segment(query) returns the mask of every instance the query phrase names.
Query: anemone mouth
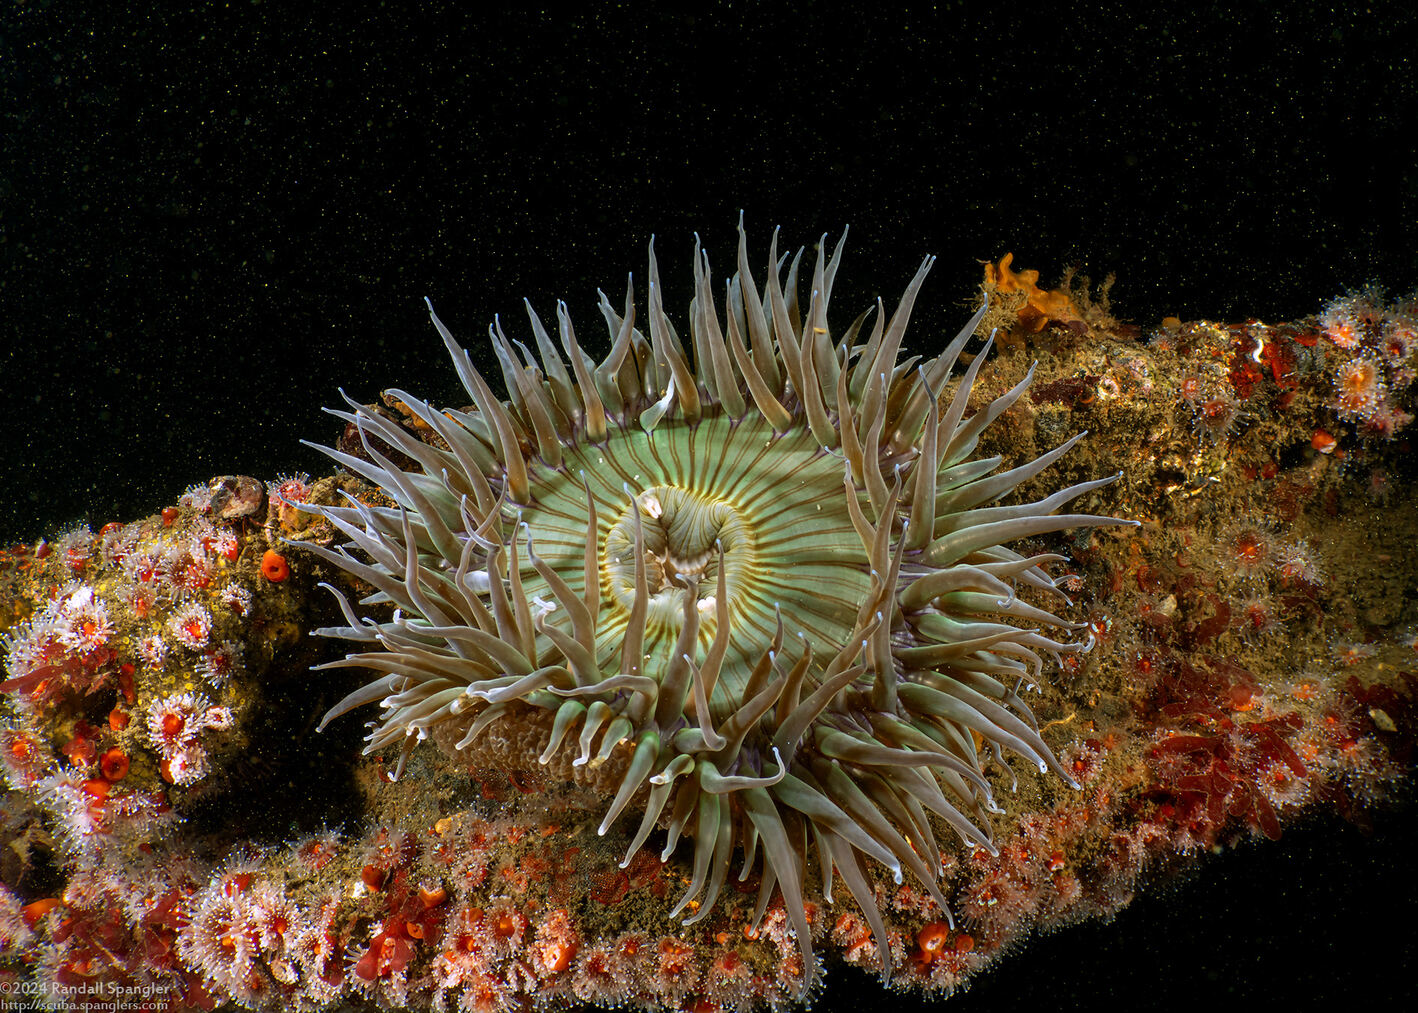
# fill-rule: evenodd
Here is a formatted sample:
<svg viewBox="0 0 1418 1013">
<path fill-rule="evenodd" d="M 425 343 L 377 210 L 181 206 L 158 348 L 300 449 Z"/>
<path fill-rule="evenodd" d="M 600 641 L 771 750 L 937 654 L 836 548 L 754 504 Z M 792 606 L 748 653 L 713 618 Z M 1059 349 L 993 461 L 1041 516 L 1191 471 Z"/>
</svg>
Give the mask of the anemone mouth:
<svg viewBox="0 0 1418 1013">
<path fill-rule="evenodd" d="M 700 612 L 705 634 L 713 635 L 712 619 L 707 626 L 703 615 L 715 613 L 717 602 L 713 592 L 720 566 L 724 568 L 731 624 L 742 608 L 735 604 L 753 592 L 749 582 L 757 566 L 753 532 L 743 513 L 730 502 L 677 486 L 657 485 L 637 495 L 604 538 L 603 569 L 611 596 L 627 618 L 634 612 L 637 599 L 636 566 L 643 566 L 649 603 L 646 627 L 674 635 L 682 628 L 683 613 L 687 600 Z M 636 526 L 641 529 L 637 545 Z"/>
<path fill-rule="evenodd" d="M 879 304 L 834 340 L 826 313 L 843 246 L 820 246 L 806 308 L 797 303 L 799 252 L 783 284 L 775 232 L 763 294 L 752 277 L 741 223 L 737 272 L 726 286 L 721 327 L 705 255 L 696 247 L 689 353 L 663 310 L 652 244 L 647 338 L 637 327 L 632 293 L 620 314 L 601 296 L 612 349 L 599 364 L 581 350 L 564 305 L 557 308 L 561 353 L 528 305 L 536 352 L 489 329 L 509 398 L 500 401 L 446 328 L 434 318 L 475 407 L 441 411 L 395 390 L 437 441 L 424 443 L 380 415 L 350 402 L 366 456 L 321 450 L 381 486 L 398 505 L 323 507 L 348 544 L 313 550 L 377 589 L 367 601 L 396 604 L 392 620 L 364 618 L 336 591 L 348 625 L 320 631 L 362 645 L 336 665 L 372 668 L 381 676 L 334 707 L 324 721 L 372 701 L 385 707 L 366 748 L 407 751 L 423 738 L 501 763 L 510 749 L 555 769 L 598 773 L 610 796 L 600 834 L 633 808 L 639 818 L 624 864 L 662 829 L 666 860 L 684 838 L 693 852 L 690 885 L 670 916 L 692 909 L 686 924 L 710 917 L 735 857 L 762 871 L 756 919 L 779 891 L 802 948 L 806 987 L 817 971 L 801 897 L 809 867 L 816 865 L 827 898 L 838 875 L 889 953 L 863 857 L 919 880 L 949 915 L 938 881 L 941 829 L 988 849 L 992 797 L 976 747 L 983 742 L 1002 765 L 1006 749 L 1067 780 L 1017 689 L 1040 680 L 1044 655 L 1088 649 L 1044 631 L 1078 628 L 1025 598 L 1064 597 L 1046 570 L 1059 555 L 1021 556 L 1005 543 L 1045 532 L 1126 521 L 1055 511 L 1112 479 L 1075 484 L 1033 504 L 994 505 L 1078 442 L 1001 473 L 1001 459 L 973 457 L 981 432 L 1023 394 L 1030 378 L 967 418 L 967 403 L 989 341 L 947 398 L 944 388 L 985 307 L 930 361 L 898 363 L 906 322 L 931 260 L 924 262 L 889 320 Z M 400 467 L 379 447 L 391 447 L 414 467 Z"/>
</svg>

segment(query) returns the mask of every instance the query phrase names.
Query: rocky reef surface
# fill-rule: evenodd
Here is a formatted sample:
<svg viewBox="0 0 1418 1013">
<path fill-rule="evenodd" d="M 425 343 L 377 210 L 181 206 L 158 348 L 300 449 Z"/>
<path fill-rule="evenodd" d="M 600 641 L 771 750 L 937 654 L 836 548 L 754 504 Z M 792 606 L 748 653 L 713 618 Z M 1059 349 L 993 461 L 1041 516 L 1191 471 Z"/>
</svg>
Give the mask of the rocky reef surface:
<svg viewBox="0 0 1418 1013">
<path fill-rule="evenodd" d="M 0 983 L 54 1008 L 102 998 L 132 1009 L 521 1008 L 588 1002 L 711 1012 L 793 1002 L 804 970 L 778 895 L 756 921 L 757 876 L 735 883 L 712 916 L 687 927 L 666 917 L 691 875 L 685 856 L 640 855 L 624 869 L 625 832 L 595 833 L 606 800 L 541 775 L 532 753 L 508 743 L 506 767 L 471 771 L 435 749 L 416 749 L 396 782 L 391 757 L 361 754 L 362 713 L 348 714 L 317 735 L 321 715 L 366 677 L 346 669 L 311 670 L 339 652 L 309 632 L 341 621 L 321 581 L 367 593 L 298 543 L 330 543 L 336 532 L 301 504 L 336 504 L 341 493 L 382 503 L 380 491 L 345 473 L 318 478 L 217 476 L 150 517 L 80 528 L 0 551 L 0 620 L 6 665 L 1 690 Z M 1406 796 L 1418 723 L 1418 500 L 1409 426 L 1418 349 L 1418 305 L 1364 290 L 1334 299 L 1319 316 L 1282 324 L 1166 320 L 1148 330 L 1114 319 L 1103 287 L 1072 279 L 1049 291 L 1006 259 L 986 272 L 999 351 L 982 367 L 973 400 L 984 405 L 1038 365 L 1034 386 L 988 434 L 982 452 L 1026 462 L 1086 428 L 1091 434 L 1073 455 L 1020 492 L 1034 500 L 1059 484 L 1117 471 L 1124 477 L 1079 507 L 1140 520 L 1140 528 L 1078 531 L 1031 545 L 1072 559 L 1070 619 L 1087 622 L 1094 650 L 1067 657 L 1030 699 L 1046 739 L 1082 788 L 1076 791 L 1019 763 L 984 767 L 1007 811 L 993 818 L 998 855 L 954 847 L 941 856 L 954 925 L 922 889 L 872 870 L 891 945 L 884 955 L 849 897 L 810 897 L 807 918 L 826 961 L 889 969 L 893 985 L 934 993 L 953 992 L 1037 932 L 1112 915 L 1129 903 L 1142 879 L 1248 837 L 1278 840 L 1299 820 L 1366 821 Z M 407 422 L 395 400 L 377 410 Z"/>
</svg>

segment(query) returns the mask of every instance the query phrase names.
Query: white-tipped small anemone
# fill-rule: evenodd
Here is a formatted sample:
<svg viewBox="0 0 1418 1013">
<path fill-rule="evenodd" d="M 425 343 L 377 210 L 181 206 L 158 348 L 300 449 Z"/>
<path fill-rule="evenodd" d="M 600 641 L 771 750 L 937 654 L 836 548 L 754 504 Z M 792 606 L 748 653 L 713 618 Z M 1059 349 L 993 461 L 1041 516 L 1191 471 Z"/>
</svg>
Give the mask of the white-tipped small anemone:
<svg viewBox="0 0 1418 1013">
<path fill-rule="evenodd" d="M 687 346 L 664 311 L 652 241 L 646 337 L 629 286 L 621 313 L 600 295 L 611 348 L 599 363 L 582 351 L 564 304 L 557 304 L 559 347 L 528 304 L 533 351 L 494 323 L 489 332 L 508 397 L 500 400 L 437 316 L 433 317 L 474 407 L 440 410 L 397 390 L 429 439 L 355 403 L 339 415 L 359 431 L 364 455 L 322 448 L 343 467 L 379 485 L 397 506 L 328 506 L 319 511 L 349 539 L 341 548 L 309 547 L 376 590 L 362 605 L 394 604 L 393 618 L 371 619 L 335 592 L 348 625 L 319 631 L 360 645 L 337 665 L 372 669 L 381 675 L 334 706 L 325 722 L 367 703 L 384 702 L 367 750 L 406 753 L 426 736 L 474 758 L 489 728 L 536 730 L 536 762 L 610 774 L 601 834 L 627 814 L 635 825 L 625 863 L 661 830 L 667 859 L 685 837 L 692 852 L 689 885 L 673 912 L 690 924 L 710 917 L 735 860 L 761 873 L 755 920 L 779 891 L 802 953 L 805 990 L 818 972 L 802 893 L 814 869 L 827 899 L 838 876 L 873 929 L 885 965 L 889 949 L 864 858 L 919 881 L 950 917 L 939 881 L 941 831 L 992 852 L 989 813 L 997 812 L 975 743 L 986 743 L 999 763 L 1006 749 L 1069 783 L 1017 689 L 1042 681 L 1042 657 L 1088 649 L 1069 635 L 1081 627 L 1021 598 L 1067 600 L 1047 571 L 1062 555 L 1020 555 L 1008 543 L 1062 529 L 1128 523 L 1108 516 L 1055 512 L 1117 477 L 1079 483 L 1032 503 L 996 504 L 1074 446 L 1082 434 L 1034 460 L 1001 472 L 1002 459 L 973 457 L 982 431 L 1020 398 L 1034 375 L 967 417 L 971 388 L 991 346 L 988 340 L 947 397 L 953 367 L 986 313 L 984 305 L 934 359 L 899 358 L 907 320 L 933 259 L 925 260 L 889 318 L 879 302 L 834 337 L 826 315 L 844 244 L 819 246 L 806 307 L 797 298 L 801 250 L 784 273 L 774 232 L 763 288 L 752 276 L 741 222 L 736 272 L 714 301 L 707 258 L 696 243 Z"/>
</svg>

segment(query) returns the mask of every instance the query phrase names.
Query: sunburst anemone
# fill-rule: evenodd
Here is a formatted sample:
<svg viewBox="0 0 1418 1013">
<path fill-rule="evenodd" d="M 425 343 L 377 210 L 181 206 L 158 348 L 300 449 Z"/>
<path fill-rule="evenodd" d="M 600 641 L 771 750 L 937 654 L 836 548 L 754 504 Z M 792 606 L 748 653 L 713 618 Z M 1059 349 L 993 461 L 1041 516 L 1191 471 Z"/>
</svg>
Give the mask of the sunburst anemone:
<svg viewBox="0 0 1418 1013">
<path fill-rule="evenodd" d="M 359 432 L 363 455 L 320 448 L 341 465 L 377 484 L 396 505 L 382 508 L 353 500 L 320 511 L 349 542 L 311 549 L 376 590 L 361 605 L 395 607 L 363 616 L 336 590 L 347 626 L 318 631 L 359 645 L 337 664 L 382 673 L 331 709 L 321 725 L 366 703 L 383 703 L 365 751 L 406 753 L 423 738 L 501 764 L 518 749 L 563 777 L 599 784 L 608 799 L 599 833 L 627 815 L 635 828 L 622 867 L 660 830 L 666 860 L 685 838 L 693 854 L 689 885 L 670 914 L 692 924 L 709 916 L 739 854 L 743 879 L 760 870 L 756 920 L 778 890 L 802 952 L 804 988 L 818 971 L 804 904 L 805 879 L 814 864 L 826 899 L 837 875 L 875 932 L 884 966 L 890 949 L 863 858 L 917 879 L 945 912 L 939 831 L 992 851 L 989 814 L 997 811 L 976 746 L 1013 753 L 1069 782 L 1018 690 L 1041 681 L 1042 656 L 1087 650 L 1074 625 L 1025 598 L 1067 600 L 1045 567 L 1065 561 L 1058 553 L 1020 554 L 1007 543 L 1061 529 L 1124 523 L 1112 517 L 1054 512 L 1113 478 L 1075 484 L 1033 503 L 994 505 L 1073 447 L 1083 433 L 1033 461 L 1000 472 L 1001 457 L 972 457 L 983 430 L 1021 397 L 1034 374 L 972 414 L 967 405 L 989 341 L 949 393 L 947 381 L 984 314 L 983 306 L 935 359 L 900 358 L 908 316 L 933 259 L 924 260 L 889 319 L 880 301 L 834 338 L 827 313 L 844 246 L 820 244 L 805 308 L 797 297 L 801 250 L 784 273 L 775 230 L 763 287 L 753 278 L 741 221 L 736 271 L 715 306 L 708 260 L 696 239 L 688 348 L 666 313 L 651 240 L 645 336 L 629 285 L 621 312 L 600 294 L 611 350 L 599 364 L 583 350 L 563 302 L 556 307 L 560 347 L 528 303 L 534 352 L 494 322 L 489 333 L 509 399 L 501 400 L 436 315 L 432 317 L 474 406 L 441 410 L 398 390 L 427 439 L 353 401 L 341 416 Z"/>
</svg>

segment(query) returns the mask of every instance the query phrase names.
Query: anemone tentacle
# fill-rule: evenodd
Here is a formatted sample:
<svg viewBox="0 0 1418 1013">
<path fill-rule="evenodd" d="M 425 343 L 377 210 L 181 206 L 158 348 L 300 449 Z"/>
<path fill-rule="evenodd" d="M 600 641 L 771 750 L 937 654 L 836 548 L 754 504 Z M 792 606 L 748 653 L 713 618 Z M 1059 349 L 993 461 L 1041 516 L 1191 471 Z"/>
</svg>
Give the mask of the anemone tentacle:
<svg viewBox="0 0 1418 1013">
<path fill-rule="evenodd" d="M 976 743 L 1011 752 L 1070 783 L 1016 689 L 1040 681 L 1044 656 L 1085 651 L 1075 625 L 1019 594 L 1064 596 L 1046 569 L 1063 556 L 1017 554 L 1007 543 L 1062 529 L 1128 523 L 1105 515 L 1055 513 L 1114 478 L 1078 483 L 1030 504 L 997 503 L 1053 463 L 1083 436 L 1005 472 L 1000 458 L 972 458 L 982 431 L 1021 396 L 1033 375 L 967 418 L 967 403 L 989 340 L 947 397 L 947 383 L 986 310 L 985 304 L 934 359 L 900 359 L 906 325 L 933 258 L 924 260 L 889 320 L 880 301 L 834 340 L 826 313 L 845 242 L 819 244 L 806 308 L 798 302 L 799 250 L 783 280 L 775 229 L 763 285 L 753 279 L 741 220 L 736 271 L 715 303 L 708 258 L 696 239 L 687 346 L 665 312 L 652 239 L 646 337 L 629 287 L 621 313 L 600 293 L 611 351 L 598 363 L 580 345 L 564 303 L 556 304 L 560 350 L 528 303 L 533 350 L 494 321 L 488 332 L 508 399 L 499 400 L 466 351 L 428 307 L 473 407 L 439 410 L 401 391 L 396 394 L 434 438 L 426 441 L 357 402 L 335 413 L 358 431 L 364 455 L 321 448 L 339 464 L 379 485 L 396 505 L 320 507 L 347 542 L 313 550 L 375 589 L 360 605 L 394 605 L 392 619 L 370 619 L 335 590 L 346 625 L 318 631 L 361 646 L 334 666 L 371 668 L 379 677 L 332 708 L 320 726 L 363 704 L 383 702 L 366 751 L 400 748 L 399 772 L 410 749 L 427 737 L 475 758 L 494 725 L 536 737 L 534 756 L 566 777 L 597 771 L 612 791 L 598 833 L 624 820 L 631 835 L 625 865 L 664 827 L 666 859 L 684 838 L 693 850 L 688 888 L 671 913 L 693 923 L 709 916 L 737 853 L 762 875 L 756 918 L 780 891 L 802 952 L 805 988 L 818 970 L 801 898 L 814 863 L 827 898 L 837 874 L 874 928 L 887 973 L 888 951 L 862 857 L 918 879 L 950 916 L 939 882 L 941 827 L 991 850 L 989 813 L 997 811 Z"/>
</svg>

